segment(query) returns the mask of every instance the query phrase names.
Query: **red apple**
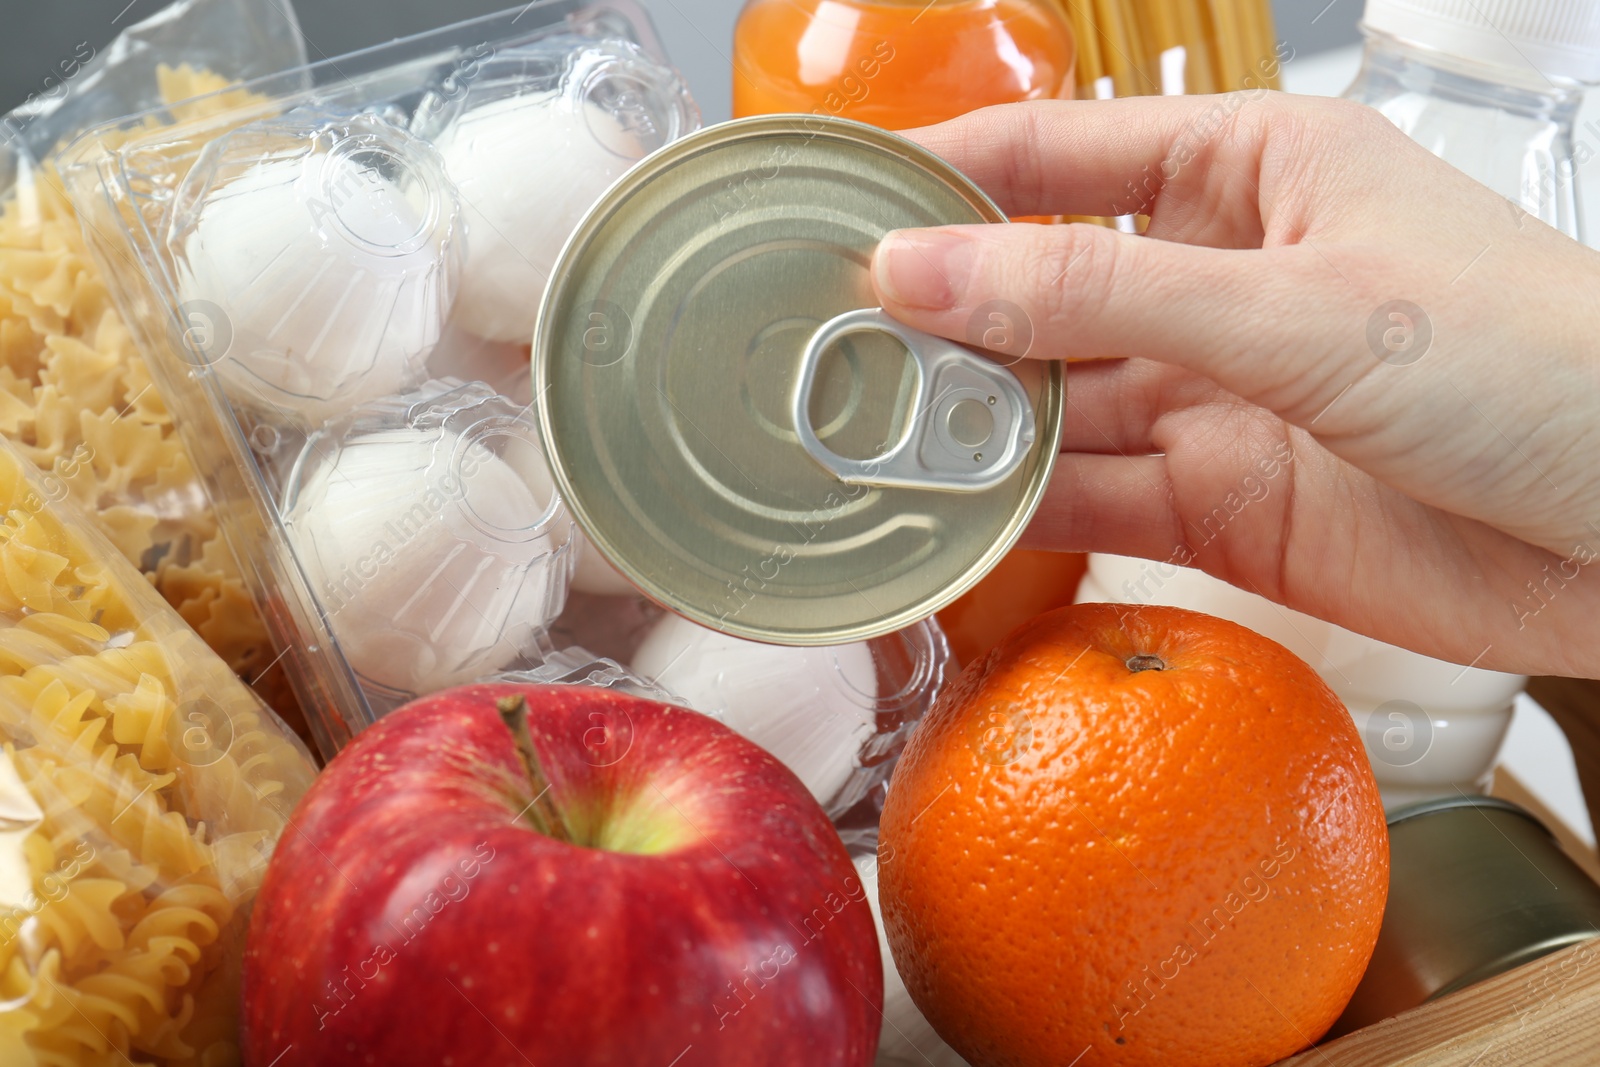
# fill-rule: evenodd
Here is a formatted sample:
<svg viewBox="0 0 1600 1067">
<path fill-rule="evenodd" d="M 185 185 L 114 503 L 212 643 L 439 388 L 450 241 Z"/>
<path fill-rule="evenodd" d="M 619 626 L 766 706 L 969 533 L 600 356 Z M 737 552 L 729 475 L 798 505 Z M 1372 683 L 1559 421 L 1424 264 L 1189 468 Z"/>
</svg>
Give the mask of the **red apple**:
<svg viewBox="0 0 1600 1067">
<path fill-rule="evenodd" d="M 474 684 L 418 700 L 369 728 L 332 762 L 301 803 L 270 864 L 250 928 L 243 981 L 245 1062 L 252 1067 L 446 1065 L 457 1067 L 692 1067 L 850 1067 L 873 1062 L 880 1022 L 882 972 L 872 915 L 846 850 L 821 809 L 796 777 L 768 753 L 699 713 L 593 688 Z M 525 757 L 511 729 L 524 706 L 526 701 Z"/>
</svg>

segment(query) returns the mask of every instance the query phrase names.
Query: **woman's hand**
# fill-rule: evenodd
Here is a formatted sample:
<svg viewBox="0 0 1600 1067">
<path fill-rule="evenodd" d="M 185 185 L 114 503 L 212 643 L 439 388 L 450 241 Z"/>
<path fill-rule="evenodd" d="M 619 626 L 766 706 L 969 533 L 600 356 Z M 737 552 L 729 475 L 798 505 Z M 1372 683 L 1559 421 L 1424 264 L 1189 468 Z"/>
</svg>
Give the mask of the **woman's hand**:
<svg viewBox="0 0 1600 1067">
<path fill-rule="evenodd" d="M 1413 144 L 1375 112 L 1345 102 L 1262 94 L 999 106 L 909 134 L 971 176 L 1010 214 L 1149 215 L 1146 237 L 1091 225 L 951 227 L 894 234 L 878 248 L 873 277 L 884 307 L 908 324 L 965 342 L 991 320 L 1032 334 L 1030 357 L 1083 361 L 1070 370 L 1063 448 L 1049 493 L 1024 542 L 1032 547 L 1115 552 L 1192 565 L 1292 607 L 1436 657 L 1505 671 L 1600 676 L 1600 459 L 1600 256 L 1557 233 Z"/>
</svg>

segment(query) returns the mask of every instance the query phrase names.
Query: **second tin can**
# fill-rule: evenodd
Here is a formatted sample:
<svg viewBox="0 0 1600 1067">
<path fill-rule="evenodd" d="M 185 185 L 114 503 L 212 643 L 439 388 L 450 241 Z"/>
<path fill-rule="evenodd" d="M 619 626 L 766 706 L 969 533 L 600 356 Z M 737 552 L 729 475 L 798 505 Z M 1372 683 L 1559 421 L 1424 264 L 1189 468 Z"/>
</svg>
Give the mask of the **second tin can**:
<svg viewBox="0 0 1600 1067">
<path fill-rule="evenodd" d="M 1009 354 L 992 357 L 900 325 L 877 308 L 868 272 L 874 247 L 894 228 L 1006 221 L 982 192 L 941 160 L 909 141 L 858 123 L 807 116 L 773 116 L 722 124 L 667 146 L 634 168 L 591 210 L 563 252 L 546 295 L 534 346 L 534 381 L 543 432 L 561 494 L 598 550 L 648 595 L 676 612 L 726 633 L 779 644 L 835 644 L 872 638 L 922 620 L 975 584 L 1012 546 L 1043 496 L 1059 443 L 1064 388 L 1061 364 L 1022 359 L 1014 341 L 1029 330 L 1014 307 L 984 308 L 973 332 Z"/>
<path fill-rule="evenodd" d="M 1401 808 L 1389 818 L 1391 866 L 1390 892 L 1379 938 L 1366 974 L 1332 1033 L 1346 1033 L 1506 971 L 1564 947 L 1600 935 L 1600 887 L 1562 851 L 1550 832 L 1523 808 L 1497 798 L 1465 795 Z"/>
</svg>

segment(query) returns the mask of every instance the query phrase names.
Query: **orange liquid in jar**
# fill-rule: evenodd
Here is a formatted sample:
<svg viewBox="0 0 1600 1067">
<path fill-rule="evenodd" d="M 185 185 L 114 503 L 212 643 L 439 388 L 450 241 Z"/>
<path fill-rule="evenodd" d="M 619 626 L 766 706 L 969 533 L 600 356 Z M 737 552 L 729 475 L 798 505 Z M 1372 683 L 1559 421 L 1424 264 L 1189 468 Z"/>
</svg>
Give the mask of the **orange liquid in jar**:
<svg viewBox="0 0 1600 1067">
<path fill-rule="evenodd" d="M 862 121 L 895 131 L 941 122 L 986 105 L 1072 96 L 1074 51 L 1071 31 L 1050 0 L 940 0 L 899 3 L 887 0 L 751 0 L 742 11 L 735 30 L 733 113 L 736 117 L 773 113 L 812 112 Z"/>
</svg>

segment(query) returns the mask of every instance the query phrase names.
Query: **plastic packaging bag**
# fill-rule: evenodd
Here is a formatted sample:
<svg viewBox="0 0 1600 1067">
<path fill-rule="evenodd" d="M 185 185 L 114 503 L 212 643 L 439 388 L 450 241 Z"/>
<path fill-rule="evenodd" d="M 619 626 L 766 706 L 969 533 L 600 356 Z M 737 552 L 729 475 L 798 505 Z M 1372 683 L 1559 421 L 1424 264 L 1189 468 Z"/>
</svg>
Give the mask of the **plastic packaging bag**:
<svg viewBox="0 0 1600 1067">
<path fill-rule="evenodd" d="M 290 731 L 196 636 L 115 548 L 72 510 L 61 482 L 39 474 L 19 450 L 0 444 L 0 851 L 0 1063 L 13 1067 L 35 1064 L 219 1064 L 236 1062 L 237 979 L 249 908 L 280 833 L 315 772 L 310 756 Z"/>
<path fill-rule="evenodd" d="M 23 104 L 0 119 L 0 188 L 10 188 L 23 170 L 42 161 L 89 127 L 186 98 L 167 95 L 161 70 L 212 71 L 228 84 L 300 67 L 306 63 L 304 44 L 290 0 L 177 0 L 119 34 L 107 48 L 98 51 L 85 40 L 57 62 Z M 212 89 L 200 86 L 192 95 Z"/>
<path fill-rule="evenodd" d="M 302 44 L 291 9 L 285 0 L 181 0 L 129 29 L 96 56 L 86 43 L 58 65 L 41 94 L 0 120 L 0 386 L 0 430 L 79 505 L 126 557 L 145 572 L 169 602 L 232 667 L 292 721 L 300 718 L 264 625 L 257 615 L 173 420 L 87 246 L 79 217 L 65 194 L 55 157 L 59 149 L 86 126 L 154 106 L 224 89 L 230 81 L 304 63 Z M 231 91 L 172 112 L 192 117 L 236 105 L 247 95 Z"/>
</svg>

